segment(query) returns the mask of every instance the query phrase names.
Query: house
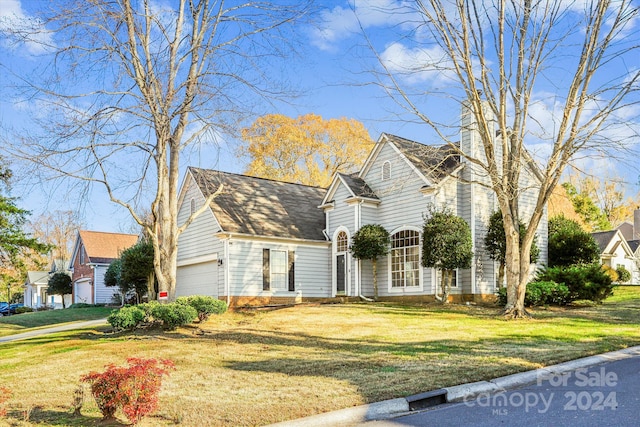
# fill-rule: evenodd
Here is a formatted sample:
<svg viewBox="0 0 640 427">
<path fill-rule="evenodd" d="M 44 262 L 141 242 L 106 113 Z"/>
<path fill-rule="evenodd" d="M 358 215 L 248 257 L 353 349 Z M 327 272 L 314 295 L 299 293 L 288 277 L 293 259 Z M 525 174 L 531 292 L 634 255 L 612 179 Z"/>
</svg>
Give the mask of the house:
<svg viewBox="0 0 640 427">
<path fill-rule="evenodd" d="M 631 276 L 630 284 L 640 283 L 640 279 L 638 275 L 638 268 L 636 254 L 624 237 L 621 231 L 617 229 L 615 230 L 591 233 L 600 248 L 601 263 L 610 267 L 616 269 L 622 266 L 630 272 Z"/>
<path fill-rule="evenodd" d="M 50 271 L 28 271 L 26 280 L 23 286 L 24 290 L 24 302 L 25 306 L 35 309 L 43 307 L 47 307 L 57 309 L 68 307 L 71 303 L 71 295 L 65 295 L 64 305 L 60 295 L 49 295 L 47 291 L 48 289 L 48 281 L 52 274 L 58 271 L 66 271 L 64 261 L 58 259 L 52 262 L 52 266 Z"/>
<path fill-rule="evenodd" d="M 632 276 L 631 284 L 636 284 L 640 285 L 640 208 L 634 210 L 633 218 L 633 222 L 626 221 L 617 228 L 621 233 L 632 251 L 634 260 L 634 268 L 631 270 Z"/>
<path fill-rule="evenodd" d="M 183 222 L 214 192 L 222 186 L 222 193 L 212 201 L 205 212 L 196 218 L 179 238 L 176 295 L 204 294 L 227 300 L 230 305 L 263 304 L 343 298 L 373 295 L 373 272 L 371 262 L 354 259 L 349 251 L 351 240 L 358 229 L 366 224 L 380 224 L 390 232 L 392 245 L 390 253 L 378 260 L 379 299 L 405 298 L 429 301 L 434 299 L 438 278 L 437 271 L 421 266 L 421 236 L 424 217 L 430 206 L 446 207 L 469 223 L 474 245 L 475 256 L 472 268 L 456 271 L 452 299 L 480 301 L 495 298 L 498 265 L 485 253 L 483 242 L 491 215 L 498 207 L 493 193 L 482 185 L 488 178 L 447 145 L 426 145 L 383 132 L 359 172 L 354 174 L 336 174 L 328 188 L 324 189 L 192 167 L 188 169 L 180 191 L 178 221 Z M 521 178 L 523 191 L 519 202 L 526 222 L 535 208 L 537 178 L 534 170 L 525 168 Z M 480 152 L 477 134 L 468 112 L 463 111 L 459 148 L 466 152 Z M 537 235 L 541 264 L 545 264 L 547 257 L 547 216 L 545 210 Z"/>
<path fill-rule="evenodd" d="M 112 288 L 106 287 L 104 283 L 104 275 L 111 262 L 118 258 L 122 251 L 136 244 L 138 240 L 138 235 L 132 234 L 109 233 L 84 230 L 80 230 L 77 234 L 70 263 L 70 269 L 72 273 L 72 282 L 73 288 L 72 303 L 86 303 L 90 304 L 109 303 L 113 302 L 114 294 L 119 293 Z"/>
</svg>

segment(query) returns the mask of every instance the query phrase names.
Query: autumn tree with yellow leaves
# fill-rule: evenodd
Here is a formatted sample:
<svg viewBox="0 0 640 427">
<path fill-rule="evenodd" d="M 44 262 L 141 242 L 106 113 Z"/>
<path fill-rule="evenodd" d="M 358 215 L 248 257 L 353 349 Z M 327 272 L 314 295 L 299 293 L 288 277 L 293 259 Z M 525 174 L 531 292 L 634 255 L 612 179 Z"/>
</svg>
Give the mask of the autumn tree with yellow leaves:
<svg viewBox="0 0 640 427">
<path fill-rule="evenodd" d="M 327 187 L 336 172 L 348 173 L 357 171 L 360 167 L 373 147 L 373 142 L 363 124 L 357 120 L 345 118 L 324 120 L 320 115 L 308 114 L 294 118 L 279 114 L 269 114 L 259 118 L 250 126 L 243 129 L 241 134 L 244 143 L 239 150 L 239 156 L 247 156 L 250 160 L 245 171 L 246 174 L 260 177 L 323 187 Z"/>
</svg>

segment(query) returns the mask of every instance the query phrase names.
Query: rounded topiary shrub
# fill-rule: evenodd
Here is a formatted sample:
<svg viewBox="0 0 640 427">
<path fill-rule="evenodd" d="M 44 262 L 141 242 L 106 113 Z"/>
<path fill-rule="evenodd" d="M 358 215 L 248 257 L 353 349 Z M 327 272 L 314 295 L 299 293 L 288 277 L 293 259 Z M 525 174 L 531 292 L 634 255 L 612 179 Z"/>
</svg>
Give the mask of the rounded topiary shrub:
<svg viewBox="0 0 640 427">
<path fill-rule="evenodd" d="M 212 314 L 222 314 L 226 312 L 228 308 L 226 302 L 222 301 L 210 296 L 194 295 L 193 296 L 183 297 L 179 297 L 176 301 L 177 303 L 192 306 L 197 312 L 199 321 L 202 322 L 206 321 Z"/>
<path fill-rule="evenodd" d="M 114 310 L 107 318 L 108 323 L 116 330 L 132 330 L 145 320 L 145 312 L 137 306 L 125 306 L 118 310 Z"/>
<path fill-rule="evenodd" d="M 165 304 L 153 304 L 151 311 L 151 315 L 155 321 L 161 321 L 164 328 L 169 330 L 174 329 L 179 326 L 185 325 L 193 322 L 198 317 L 198 313 L 195 308 L 194 308 L 189 305 L 178 303 L 169 303 Z"/>
<path fill-rule="evenodd" d="M 621 265 L 616 270 L 616 271 L 618 275 L 618 280 L 616 280 L 620 283 L 626 283 L 630 281 L 631 279 L 631 272 Z"/>
</svg>

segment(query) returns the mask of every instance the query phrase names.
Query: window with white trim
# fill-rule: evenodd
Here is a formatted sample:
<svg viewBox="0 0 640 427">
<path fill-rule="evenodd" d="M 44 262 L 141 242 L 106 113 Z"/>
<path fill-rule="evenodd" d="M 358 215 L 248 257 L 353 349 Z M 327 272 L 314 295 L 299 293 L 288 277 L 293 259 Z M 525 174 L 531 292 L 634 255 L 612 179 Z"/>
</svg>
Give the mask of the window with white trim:
<svg viewBox="0 0 640 427">
<path fill-rule="evenodd" d="M 288 268 L 287 267 L 287 251 L 271 250 L 270 259 L 271 284 L 271 288 L 275 290 L 286 290 L 288 286 L 287 285 Z"/>
<path fill-rule="evenodd" d="M 389 161 L 385 161 L 382 166 L 382 179 L 383 181 L 388 180 L 390 179 L 390 175 L 391 171 L 390 170 L 391 166 Z"/>
<path fill-rule="evenodd" d="M 275 249 L 263 248 L 263 290 L 268 291 L 272 290 L 277 291 L 295 291 L 295 251 L 273 250 Z"/>
<path fill-rule="evenodd" d="M 416 287 L 420 285 L 420 239 L 419 232 L 414 230 L 402 230 L 392 235 L 391 241 L 391 284 L 392 288 L 412 287 Z"/>
<path fill-rule="evenodd" d="M 336 252 L 346 252 L 348 249 L 348 237 L 346 232 L 344 231 L 340 231 L 337 236 L 336 239 Z"/>
</svg>

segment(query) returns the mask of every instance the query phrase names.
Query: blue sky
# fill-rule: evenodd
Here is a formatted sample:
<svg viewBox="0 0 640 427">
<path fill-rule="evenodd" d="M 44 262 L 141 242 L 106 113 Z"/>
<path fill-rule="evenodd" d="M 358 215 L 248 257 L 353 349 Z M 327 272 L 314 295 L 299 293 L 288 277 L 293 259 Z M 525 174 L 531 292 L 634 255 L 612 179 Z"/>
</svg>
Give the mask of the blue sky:
<svg viewBox="0 0 640 427">
<path fill-rule="evenodd" d="M 287 77 L 303 94 L 289 103 L 276 104 L 270 112 L 295 116 L 312 112 L 327 117 L 347 117 L 363 121 L 373 139 L 377 139 L 381 132 L 388 132 L 425 143 L 439 143 L 425 124 L 407 122 L 402 109 L 389 99 L 380 88 L 369 84 L 373 77 L 366 72 L 380 67 L 366 47 L 360 29 L 361 25 L 387 65 L 393 68 L 432 60 L 440 54 L 436 47 L 417 46 L 401 36 L 420 31 L 407 21 L 407 15 L 399 13 L 389 14 L 384 10 L 401 10 L 403 1 L 389 0 L 370 0 L 357 2 L 337 1 L 319 2 L 322 7 L 315 19 L 316 24 L 298 28 L 301 55 L 276 72 L 286 69 Z M 34 182 L 16 170 L 20 179 L 14 183 L 13 195 L 21 198 L 20 205 L 32 211 L 35 216 L 47 210 L 83 209 L 87 228 L 105 231 L 131 231 L 134 224 L 124 209 L 108 201 L 105 191 L 97 185 L 88 192 L 69 191 L 66 183 L 50 182 Z M 3 67 L 0 84 L 0 120 L 4 126 L 19 126 L 27 114 L 34 114 L 34 108 L 8 90 L 6 70 L 19 74 L 39 66 L 41 48 L 32 44 L 12 45 L 0 38 L 0 61 Z M 603 178 L 622 176 L 627 182 L 628 195 L 634 195 L 639 191 L 640 161 L 636 156 L 640 149 L 640 142 L 632 135 L 640 129 L 640 112 L 637 107 L 625 110 L 629 125 L 628 145 L 637 151 L 623 159 L 615 158 L 609 153 L 583 159 L 578 162 L 582 168 Z M 183 170 L 187 165 L 220 169 L 231 172 L 242 172 L 245 162 L 234 155 L 238 141 L 227 140 L 192 148 L 182 159 Z M 548 82 L 536 95 L 539 100 L 534 111 L 540 123 L 540 130 L 553 125 L 553 88 L 567 79 L 566 70 L 571 68 L 564 61 L 571 61 L 571 56 L 556 61 L 548 74 Z M 16 18 L 32 19 L 39 7 L 56 5 L 46 0 L 0 0 L 0 28 Z M 446 73 L 430 71 L 415 73 L 401 81 L 411 91 L 427 87 L 446 94 L 449 83 Z M 444 123 L 455 124 L 459 113 L 455 104 L 449 103 L 446 96 L 432 96 L 419 104 L 426 112 Z M 640 69 L 640 57 L 624 63 L 629 71 Z M 533 142 L 529 149 L 544 156 L 545 145 Z M 631 35 L 640 33 L 640 20 L 636 19 L 628 30 Z M 574 7 L 582 7 L 583 1 L 576 1 Z M 158 0 L 158 3 L 170 4 L 170 0 Z M 618 137 L 625 131 L 616 129 Z"/>
</svg>

